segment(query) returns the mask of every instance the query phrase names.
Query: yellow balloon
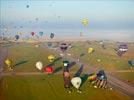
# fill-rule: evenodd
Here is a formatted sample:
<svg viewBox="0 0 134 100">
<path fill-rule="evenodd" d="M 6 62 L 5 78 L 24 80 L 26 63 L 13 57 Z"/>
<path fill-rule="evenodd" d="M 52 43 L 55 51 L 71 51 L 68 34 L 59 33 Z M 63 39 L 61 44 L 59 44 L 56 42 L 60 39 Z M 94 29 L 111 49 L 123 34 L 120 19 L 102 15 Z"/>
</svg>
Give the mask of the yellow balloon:
<svg viewBox="0 0 134 100">
<path fill-rule="evenodd" d="M 12 61 L 10 59 L 6 59 L 5 62 L 5 63 L 7 66 L 11 66 L 12 65 Z"/>
<path fill-rule="evenodd" d="M 22 35 L 24 33 L 22 32 L 17 32 L 17 34 Z"/>
<path fill-rule="evenodd" d="M 52 62 L 54 61 L 55 57 L 53 55 L 49 55 L 48 58 L 49 61 Z"/>
<path fill-rule="evenodd" d="M 81 20 L 81 23 L 85 26 L 89 25 L 88 24 L 88 20 L 89 19 L 85 18 Z"/>
<path fill-rule="evenodd" d="M 92 53 L 94 50 L 93 48 L 88 48 L 88 53 Z"/>
</svg>

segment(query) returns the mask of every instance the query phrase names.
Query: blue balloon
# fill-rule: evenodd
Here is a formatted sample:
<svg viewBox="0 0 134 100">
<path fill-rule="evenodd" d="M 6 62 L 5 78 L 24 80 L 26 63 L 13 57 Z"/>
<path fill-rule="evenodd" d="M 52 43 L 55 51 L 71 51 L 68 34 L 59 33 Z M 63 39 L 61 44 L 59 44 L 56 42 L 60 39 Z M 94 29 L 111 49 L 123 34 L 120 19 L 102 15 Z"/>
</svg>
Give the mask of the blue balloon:
<svg viewBox="0 0 134 100">
<path fill-rule="evenodd" d="M 51 39 L 54 38 L 54 33 L 51 33 L 50 36 Z"/>
<path fill-rule="evenodd" d="M 44 34 L 41 30 L 41 32 L 39 32 L 39 35 L 42 36 Z"/>
<path fill-rule="evenodd" d="M 20 39 L 19 38 L 19 35 L 15 35 L 16 40 Z"/>
</svg>

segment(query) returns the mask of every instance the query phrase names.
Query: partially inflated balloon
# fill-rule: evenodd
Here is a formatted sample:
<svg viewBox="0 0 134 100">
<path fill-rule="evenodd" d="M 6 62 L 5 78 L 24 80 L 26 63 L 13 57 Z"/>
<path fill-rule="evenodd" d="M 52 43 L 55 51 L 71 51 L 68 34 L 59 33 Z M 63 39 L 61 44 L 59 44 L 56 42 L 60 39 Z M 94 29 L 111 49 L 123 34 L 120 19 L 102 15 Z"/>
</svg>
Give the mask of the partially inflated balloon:
<svg viewBox="0 0 134 100">
<path fill-rule="evenodd" d="M 42 62 L 38 61 L 37 63 L 36 61 L 36 67 L 38 70 L 42 70 L 43 66 Z"/>
<path fill-rule="evenodd" d="M 81 85 L 82 81 L 80 77 L 75 77 L 71 79 L 71 82 L 73 86 L 77 89 L 79 89 L 80 85 Z"/>
</svg>

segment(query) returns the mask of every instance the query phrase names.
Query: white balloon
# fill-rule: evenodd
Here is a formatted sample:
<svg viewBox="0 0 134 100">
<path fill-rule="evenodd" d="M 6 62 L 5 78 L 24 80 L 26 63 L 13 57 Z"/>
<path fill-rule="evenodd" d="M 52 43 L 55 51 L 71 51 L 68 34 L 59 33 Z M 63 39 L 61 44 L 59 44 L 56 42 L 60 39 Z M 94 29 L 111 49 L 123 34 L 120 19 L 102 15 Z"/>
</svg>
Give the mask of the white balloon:
<svg viewBox="0 0 134 100">
<path fill-rule="evenodd" d="M 38 61 L 37 63 L 36 61 L 36 68 L 40 70 L 44 67 L 43 66 L 42 62 Z"/>
<path fill-rule="evenodd" d="M 71 79 L 71 82 L 74 87 L 78 89 L 79 89 L 80 85 L 81 85 L 82 81 L 80 77 L 75 77 Z"/>
</svg>

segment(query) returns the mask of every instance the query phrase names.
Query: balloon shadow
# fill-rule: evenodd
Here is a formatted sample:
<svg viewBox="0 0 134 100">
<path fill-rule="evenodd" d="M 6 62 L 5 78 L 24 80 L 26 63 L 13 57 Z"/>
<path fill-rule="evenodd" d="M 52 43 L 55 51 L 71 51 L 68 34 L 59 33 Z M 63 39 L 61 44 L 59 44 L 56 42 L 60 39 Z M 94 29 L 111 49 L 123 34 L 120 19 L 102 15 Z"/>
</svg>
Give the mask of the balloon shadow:
<svg viewBox="0 0 134 100">
<path fill-rule="evenodd" d="M 68 67 L 68 69 L 72 68 L 76 63 L 77 62 L 71 62 Z"/>
<path fill-rule="evenodd" d="M 89 76 L 89 74 L 83 74 L 85 75 L 81 76 L 82 82 L 81 86 L 85 83 Z"/>
<path fill-rule="evenodd" d="M 23 60 L 25 61 L 21 61 L 17 63 L 14 65 L 12 66 L 15 67 L 28 62 L 28 60 Z"/>
<path fill-rule="evenodd" d="M 53 71 L 54 74 L 62 70 L 62 67 L 59 67 L 57 68 Z"/>
<path fill-rule="evenodd" d="M 52 62 L 54 63 L 62 59 L 62 57 L 59 57 L 57 58 Z"/>
<path fill-rule="evenodd" d="M 79 77 L 81 74 L 83 70 L 83 64 L 74 75 L 74 77 Z"/>
<path fill-rule="evenodd" d="M 80 56 L 81 57 L 85 56 L 86 54 L 85 53 L 81 53 Z"/>
</svg>

